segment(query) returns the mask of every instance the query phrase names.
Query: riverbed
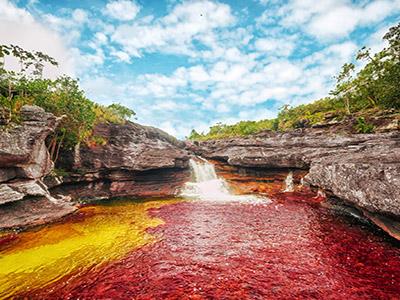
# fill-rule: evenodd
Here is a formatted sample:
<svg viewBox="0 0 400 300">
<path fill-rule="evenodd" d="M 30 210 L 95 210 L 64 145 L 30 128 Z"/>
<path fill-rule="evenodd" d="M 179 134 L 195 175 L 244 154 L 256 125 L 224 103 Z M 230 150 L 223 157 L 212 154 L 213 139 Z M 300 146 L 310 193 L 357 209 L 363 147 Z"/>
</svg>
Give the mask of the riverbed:
<svg viewBox="0 0 400 300">
<path fill-rule="evenodd" d="M 397 242 L 363 221 L 325 208 L 302 196 L 289 199 L 241 202 L 171 199 L 152 201 L 120 201 L 103 202 L 82 207 L 79 212 L 66 218 L 60 222 L 16 234 L 5 234 L 1 237 L 0 266 L 0 298 L 63 299 L 302 299 L 397 299 L 400 294 L 400 249 Z"/>
</svg>

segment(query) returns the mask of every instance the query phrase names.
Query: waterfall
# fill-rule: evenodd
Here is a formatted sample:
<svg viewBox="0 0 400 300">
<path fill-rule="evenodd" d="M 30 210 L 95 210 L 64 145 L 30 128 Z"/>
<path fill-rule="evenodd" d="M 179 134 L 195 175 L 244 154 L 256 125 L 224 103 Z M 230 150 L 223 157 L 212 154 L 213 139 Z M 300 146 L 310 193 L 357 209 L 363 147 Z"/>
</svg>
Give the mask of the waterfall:
<svg viewBox="0 0 400 300">
<path fill-rule="evenodd" d="M 294 172 L 290 171 L 287 176 L 285 180 L 285 188 L 284 192 L 293 192 L 294 190 L 293 173 Z"/>
<path fill-rule="evenodd" d="M 200 158 L 191 159 L 189 163 L 193 174 L 193 181 L 186 183 L 181 195 L 186 198 L 207 201 L 229 202 L 233 201 L 248 202 L 261 201 L 264 203 L 269 200 L 265 198 L 252 195 L 235 195 L 230 192 L 228 185 L 224 179 L 218 177 L 215 170 L 214 165 L 210 163 L 207 160 Z"/>
</svg>

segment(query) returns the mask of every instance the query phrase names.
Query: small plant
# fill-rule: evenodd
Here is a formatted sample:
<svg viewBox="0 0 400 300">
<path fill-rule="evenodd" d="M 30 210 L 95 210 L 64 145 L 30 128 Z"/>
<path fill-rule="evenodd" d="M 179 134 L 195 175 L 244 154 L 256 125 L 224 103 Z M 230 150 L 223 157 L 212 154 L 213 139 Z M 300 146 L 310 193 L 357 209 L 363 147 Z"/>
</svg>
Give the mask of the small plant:
<svg viewBox="0 0 400 300">
<path fill-rule="evenodd" d="M 104 137 L 95 135 L 91 137 L 86 142 L 87 146 L 91 148 L 94 147 L 99 146 L 103 146 L 107 144 L 107 139 Z"/>
<path fill-rule="evenodd" d="M 51 175 L 55 176 L 68 177 L 70 174 L 71 173 L 65 170 L 66 169 L 58 168 L 54 168 L 51 173 Z"/>
<path fill-rule="evenodd" d="M 364 133 L 362 134 L 370 133 L 374 132 L 375 126 L 371 124 L 369 124 L 365 121 L 364 117 L 358 117 L 357 120 L 357 124 L 356 122 L 355 128 L 358 134 L 359 133 Z"/>
</svg>

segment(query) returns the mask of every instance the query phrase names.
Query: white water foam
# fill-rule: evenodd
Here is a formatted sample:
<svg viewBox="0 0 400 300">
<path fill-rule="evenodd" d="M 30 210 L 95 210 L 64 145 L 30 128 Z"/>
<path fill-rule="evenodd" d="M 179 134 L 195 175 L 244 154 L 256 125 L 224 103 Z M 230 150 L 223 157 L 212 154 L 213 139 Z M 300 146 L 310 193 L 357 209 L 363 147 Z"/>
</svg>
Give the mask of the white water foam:
<svg viewBox="0 0 400 300">
<path fill-rule="evenodd" d="M 293 192 L 294 190 L 294 188 L 293 173 L 294 172 L 290 171 L 287 176 L 285 180 L 285 188 L 284 192 Z"/>
<path fill-rule="evenodd" d="M 269 203 L 269 199 L 253 195 L 235 195 L 230 192 L 227 183 L 223 179 L 218 177 L 215 171 L 214 165 L 210 163 L 206 160 L 201 158 L 196 159 L 191 159 L 189 163 L 194 177 L 194 181 L 187 182 L 181 194 L 184 198 L 195 199 L 205 201 L 228 202 L 240 202 L 263 203 Z"/>
</svg>

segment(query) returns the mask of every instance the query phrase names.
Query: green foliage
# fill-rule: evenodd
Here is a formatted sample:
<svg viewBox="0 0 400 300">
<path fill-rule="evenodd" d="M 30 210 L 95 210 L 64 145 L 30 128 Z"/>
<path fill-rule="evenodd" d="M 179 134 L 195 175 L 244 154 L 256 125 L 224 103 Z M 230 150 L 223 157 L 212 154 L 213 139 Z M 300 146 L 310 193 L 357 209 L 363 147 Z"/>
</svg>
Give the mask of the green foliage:
<svg viewBox="0 0 400 300">
<path fill-rule="evenodd" d="M 199 134 L 193 129 L 188 139 L 193 140 L 197 140 L 218 139 L 239 136 L 244 136 L 257 133 L 264 130 L 276 130 L 278 124 L 273 120 L 262 120 L 260 121 L 242 121 L 236 124 L 232 125 L 227 125 L 219 123 L 211 127 L 209 133 L 205 134 Z"/>
<path fill-rule="evenodd" d="M 201 139 L 201 134 L 200 134 L 195 130 L 193 128 L 188 138 L 191 140 L 197 140 Z"/>
<path fill-rule="evenodd" d="M 118 103 L 113 103 L 107 107 L 110 111 L 122 119 L 126 120 L 134 116 L 136 113 L 132 110 Z"/>
<path fill-rule="evenodd" d="M 373 133 L 375 128 L 374 125 L 370 124 L 369 124 L 366 122 L 364 117 L 358 117 L 357 120 L 357 124 L 356 122 L 355 128 L 358 133 L 364 133 L 362 134 L 369 133 Z"/>
<path fill-rule="evenodd" d="M 66 177 L 70 175 L 70 172 L 66 171 L 65 169 L 59 168 L 54 168 L 51 173 L 51 174 L 55 176 Z"/>
<path fill-rule="evenodd" d="M 359 115 L 369 111 L 392 110 L 396 111 L 400 110 L 400 23 L 389 29 L 389 31 L 383 38 L 388 42 L 389 46 L 376 54 L 372 55 L 369 49 L 364 47 L 357 53 L 356 60 L 365 64 L 356 74 L 356 64 L 350 63 L 344 64 L 340 72 L 336 77 L 336 85 L 329 96 L 309 104 L 304 104 L 294 107 L 286 105 L 279 111 L 277 118 L 271 120 L 253 121 L 242 121 L 233 125 L 217 124 L 211 127 L 207 134 L 199 134 L 193 131 L 189 138 L 193 140 L 202 140 L 249 135 L 265 130 L 284 131 L 299 128 L 307 127 L 330 120 L 339 120 L 355 114 Z M 363 117 L 357 119 L 356 130 L 360 133 L 368 133 L 374 130 L 373 125 L 367 123 Z"/>
<path fill-rule="evenodd" d="M 94 125 L 100 122 L 121 123 L 135 115 L 134 111 L 119 104 L 112 104 L 107 107 L 95 103 L 88 99 L 80 88 L 77 80 L 67 76 L 62 76 L 54 80 L 41 78 L 45 64 L 58 65 L 54 59 L 40 52 L 28 52 L 17 46 L 0 45 L 0 105 L 7 108 L 13 121 L 19 122 L 19 109 L 26 104 L 37 105 L 61 118 L 60 124 L 49 140 L 48 146 L 53 160 L 57 160 L 60 148 L 70 149 L 80 142 L 93 143 L 101 145 L 107 142 L 98 137 L 92 137 L 92 130 Z M 5 60 L 6 56 L 13 56 L 18 59 L 21 67 L 19 72 L 12 71 L 5 68 Z"/>
<path fill-rule="evenodd" d="M 25 50 L 18 46 L 14 45 L 0 45 L 0 69 L 2 73 L 5 73 L 5 58 L 10 55 L 17 59 L 19 63 L 20 67 L 19 74 L 26 74 L 30 71 L 33 76 L 42 77 L 43 71 L 45 64 L 49 64 L 55 66 L 59 66 L 55 59 L 39 51 L 30 52 Z"/>
</svg>

